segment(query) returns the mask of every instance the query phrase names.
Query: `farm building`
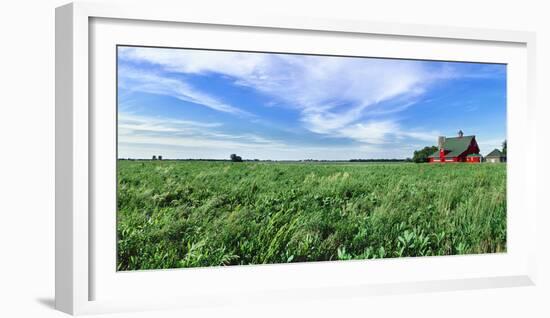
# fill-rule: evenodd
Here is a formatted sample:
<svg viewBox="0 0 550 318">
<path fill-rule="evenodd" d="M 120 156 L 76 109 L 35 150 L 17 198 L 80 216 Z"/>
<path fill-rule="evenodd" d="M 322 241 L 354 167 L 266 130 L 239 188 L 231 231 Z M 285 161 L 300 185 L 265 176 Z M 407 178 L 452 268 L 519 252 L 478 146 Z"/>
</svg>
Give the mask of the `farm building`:
<svg viewBox="0 0 550 318">
<path fill-rule="evenodd" d="M 482 161 L 482 156 L 479 154 L 470 154 L 466 156 L 466 162 L 474 163 L 478 163 Z"/>
<path fill-rule="evenodd" d="M 495 149 L 489 153 L 489 154 L 485 156 L 486 161 L 492 163 L 506 162 L 506 157 L 500 150 L 496 149 Z"/>
<path fill-rule="evenodd" d="M 478 154 L 480 150 L 474 135 L 468 136 L 464 136 L 462 131 L 459 131 L 457 137 L 448 137 L 440 136 L 438 139 L 438 151 L 429 156 L 427 160 L 431 163 L 460 162 L 464 162 L 477 163 L 481 162 L 481 155 Z"/>
</svg>

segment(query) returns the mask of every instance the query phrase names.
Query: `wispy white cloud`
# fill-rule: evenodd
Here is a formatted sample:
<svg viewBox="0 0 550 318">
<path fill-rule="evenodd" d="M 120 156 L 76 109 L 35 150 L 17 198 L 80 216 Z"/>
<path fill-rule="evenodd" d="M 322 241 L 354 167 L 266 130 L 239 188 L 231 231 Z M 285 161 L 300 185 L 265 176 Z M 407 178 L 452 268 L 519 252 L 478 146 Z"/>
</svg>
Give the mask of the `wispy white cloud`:
<svg viewBox="0 0 550 318">
<path fill-rule="evenodd" d="M 277 54 L 258 54 L 254 53 L 144 48 L 122 48 L 118 55 L 123 59 L 151 63 L 161 67 L 166 71 L 193 74 L 217 73 L 229 77 L 234 84 L 250 87 L 296 109 L 305 128 L 315 133 L 338 137 L 347 137 L 359 142 L 378 144 L 388 142 L 387 138 L 404 137 L 423 140 L 432 132 L 407 132 L 394 120 L 381 119 L 377 122 L 368 116 L 370 109 L 392 99 L 402 101 L 396 105 L 382 110 L 378 108 L 370 114 L 387 115 L 402 111 L 412 106 L 434 81 L 461 76 L 450 65 L 446 65 L 438 72 L 428 69 L 425 64 L 417 61 L 354 58 Z M 188 101 L 198 100 L 202 103 L 220 111 L 237 112 L 236 108 L 200 94 L 167 79 L 163 80 L 150 79 L 154 82 L 166 84 L 159 88 L 157 84 L 147 87 L 151 92 L 162 91 L 179 96 Z"/>
<path fill-rule="evenodd" d="M 340 135 L 354 139 L 365 143 L 372 144 L 383 144 L 387 142 L 387 135 L 394 134 L 398 133 L 399 129 L 398 125 L 394 122 L 390 121 L 373 121 L 371 122 L 359 123 L 343 128 L 339 130 Z"/>
<path fill-rule="evenodd" d="M 434 73 L 434 77 L 442 79 L 489 79 L 502 78 L 506 73 L 506 67 L 493 67 L 496 65 L 492 64 L 467 63 L 461 64 L 461 68 L 457 68 L 452 62 L 441 62 L 438 70 Z M 471 70 L 475 68 L 475 72 Z"/>
<path fill-rule="evenodd" d="M 317 159 L 340 160 L 347 160 L 351 158 L 402 158 L 410 156 L 416 145 L 404 145 L 388 148 L 384 138 L 386 134 L 393 134 L 397 136 L 404 135 L 393 122 L 359 124 L 355 129 L 345 130 L 340 137 L 345 137 L 366 141 L 363 145 L 341 145 L 321 146 L 307 145 L 269 138 L 260 135 L 249 133 L 231 133 L 225 132 L 221 123 L 184 120 L 153 116 L 145 116 L 122 112 L 119 116 L 118 130 L 119 134 L 119 157 L 124 158 L 148 158 L 154 155 L 161 155 L 165 158 L 205 158 L 226 159 L 230 153 L 238 153 L 248 159 L 258 158 L 265 159 L 283 160 L 288 159 L 295 160 L 312 158 Z"/>
<path fill-rule="evenodd" d="M 422 141 L 424 141 L 430 143 L 435 143 L 437 139 L 436 138 L 442 134 L 440 132 L 436 130 L 431 130 L 433 131 L 401 131 L 396 135 L 399 137 L 404 138 L 402 137 L 407 137 Z"/>
<path fill-rule="evenodd" d="M 200 105 L 219 111 L 229 113 L 245 115 L 249 115 L 248 113 L 236 107 L 223 102 L 217 98 L 194 88 L 183 80 L 170 78 L 150 72 L 145 72 L 126 67 L 119 68 L 119 85 L 127 90 L 143 92 L 153 94 L 169 96 L 188 102 Z"/>
<path fill-rule="evenodd" d="M 126 127 L 132 125 L 135 127 L 140 127 L 146 130 L 153 130 L 157 129 L 161 131 L 169 131 L 178 130 L 177 126 L 190 127 L 202 127 L 204 128 L 219 127 L 223 125 L 221 123 L 213 122 L 205 122 L 186 120 L 156 116 L 157 117 L 149 116 L 135 115 L 135 114 L 123 112 L 119 112 L 118 119 L 119 127 Z"/>
<path fill-rule="evenodd" d="M 233 134 L 222 131 L 223 124 L 214 122 L 204 122 L 174 119 L 162 117 L 146 116 L 121 112 L 118 118 L 118 140 L 122 146 L 119 150 L 120 157 L 144 157 L 136 154 L 131 149 L 141 148 L 152 145 L 174 147 L 181 149 L 182 153 L 190 158 L 199 158 L 197 150 L 203 149 L 215 149 L 218 157 L 222 154 L 248 149 L 251 153 L 253 149 L 283 149 L 287 147 L 284 142 L 249 133 L 237 133 Z M 181 156 L 176 156 L 172 158 L 181 158 Z"/>
<path fill-rule="evenodd" d="M 339 130 L 339 134 L 344 137 L 346 137 L 369 144 L 379 145 L 399 141 L 408 138 L 429 142 L 434 142 L 440 134 L 438 131 L 411 131 L 403 130 L 397 122 L 390 120 L 382 120 L 380 121 L 371 121 L 354 124 Z"/>
<path fill-rule="evenodd" d="M 214 122 L 207 122 L 187 120 L 157 116 L 153 116 L 139 115 L 131 113 L 119 111 L 118 118 L 118 123 L 119 135 L 121 131 L 123 136 L 127 135 L 126 131 L 132 131 L 132 133 L 141 132 L 141 133 L 151 135 L 156 133 L 163 134 L 179 135 L 194 134 L 224 135 L 216 131 L 224 125 L 222 123 Z"/>
<path fill-rule="evenodd" d="M 194 74 L 217 73 L 229 75 L 236 78 L 242 78 L 257 73 L 256 68 L 266 60 L 266 55 L 262 54 L 251 54 L 235 52 L 224 52 L 205 50 L 179 49 L 143 48 L 129 47 L 119 47 L 119 58 L 126 60 L 131 60 L 144 61 L 161 66 L 167 71 Z"/>
<path fill-rule="evenodd" d="M 275 141 L 253 142 L 245 136 L 241 136 L 235 140 L 220 138 L 202 137 L 186 138 L 170 135 L 164 135 L 152 136 L 131 134 L 119 141 L 119 158 L 149 158 L 153 155 L 161 155 L 166 159 L 181 158 L 187 158 L 228 159 L 230 153 L 237 153 L 246 159 L 294 160 L 311 159 L 338 160 L 347 160 L 355 158 L 401 158 L 410 157 L 415 149 L 413 145 L 388 148 L 378 145 L 367 144 L 355 145 L 319 146 L 291 144 Z"/>
</svg>

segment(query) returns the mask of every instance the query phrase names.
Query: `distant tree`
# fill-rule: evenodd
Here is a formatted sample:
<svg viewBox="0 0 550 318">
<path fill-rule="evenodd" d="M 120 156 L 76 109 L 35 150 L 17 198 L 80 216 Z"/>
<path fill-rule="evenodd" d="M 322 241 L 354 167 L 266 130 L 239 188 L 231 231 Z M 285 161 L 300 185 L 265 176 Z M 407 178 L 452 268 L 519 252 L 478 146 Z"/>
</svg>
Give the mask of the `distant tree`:
<svg viewBox="0 0 550 318">
<path fill-rule="evenodd" d="M 230 157 L 231 161 L 236 162 L 242 162 L 242 158 L 239 156 L 235 154 L 231 154 Z"/>
<path fill-rule="evenodd" d="M 155 155 L 153 155 L 152 158 L 152 160 L 157 160 L 157 156 Z"/>
<path fill-rule="evenodd" d="M 423 149 L 415 151 L 414 152 L 412 160 L 413 162 L 418 163 L 428 162 L 428 157 L 439 149 L 438 148 L 437 146 L 432 146 L 430 147 L 424 147 Z"/>
<path fill-rule="evenodd" d="M 507 151 L 507 140 L 504 140 L 503 144 L 502 142 L 502 151 L 503 155 L 505 155 L 506 157 Z"/>
<path fill-rule="evenodd" d="M 159 155 L 158 158 L 158 160 L 162 160 L 162 155 Z"/>
</svg>

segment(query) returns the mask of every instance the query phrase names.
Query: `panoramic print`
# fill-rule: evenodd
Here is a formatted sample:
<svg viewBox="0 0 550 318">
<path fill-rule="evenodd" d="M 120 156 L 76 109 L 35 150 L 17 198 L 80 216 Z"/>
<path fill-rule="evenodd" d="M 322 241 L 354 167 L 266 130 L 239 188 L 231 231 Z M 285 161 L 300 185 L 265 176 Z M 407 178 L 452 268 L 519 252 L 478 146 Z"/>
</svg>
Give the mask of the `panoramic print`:
<svg viewBox="0 0 550 318">
<path fill-rule="evenodd" d="M 117 271 L 306 262 L 495 253 L 506 253 L 506 65 L 479 63 L 191 49 L 117 46 Z"/>
</svg>

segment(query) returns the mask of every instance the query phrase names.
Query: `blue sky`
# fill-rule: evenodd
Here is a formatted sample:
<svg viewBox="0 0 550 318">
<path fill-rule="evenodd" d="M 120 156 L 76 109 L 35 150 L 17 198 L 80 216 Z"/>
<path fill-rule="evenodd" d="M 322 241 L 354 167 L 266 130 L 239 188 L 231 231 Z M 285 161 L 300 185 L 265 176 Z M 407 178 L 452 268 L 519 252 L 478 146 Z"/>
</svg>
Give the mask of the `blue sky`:
<svg viewBox="0 0 550 318">
<path fill-rule="evenodd" d="M 469 63 L 261 53 L 214 51 L 164 48 L 118 47 L 118 152 L 120 158 L 150 158 L 154 155 L 161 155 L 165 158 L 196 158 L 227 159 L 232 152 L 248 159 L 297 160 L 310 159 L 347 160 L 353 158 L 411 158 L 414 150 L 436 144 L 437 136 L 455 136 L 459 128 L 467 135 L 475 135 L 483 155 L 500 146 L 506 135 L 506 65 Z"/>
</svg>

